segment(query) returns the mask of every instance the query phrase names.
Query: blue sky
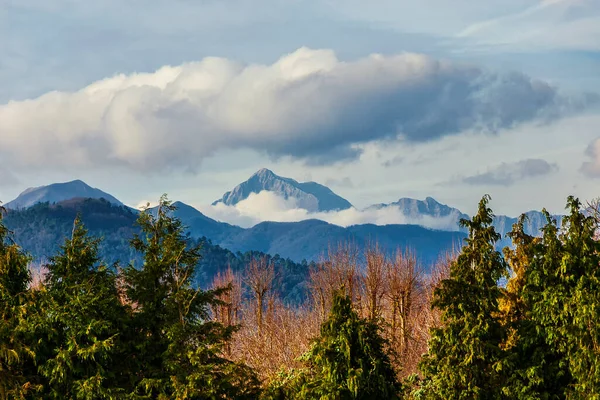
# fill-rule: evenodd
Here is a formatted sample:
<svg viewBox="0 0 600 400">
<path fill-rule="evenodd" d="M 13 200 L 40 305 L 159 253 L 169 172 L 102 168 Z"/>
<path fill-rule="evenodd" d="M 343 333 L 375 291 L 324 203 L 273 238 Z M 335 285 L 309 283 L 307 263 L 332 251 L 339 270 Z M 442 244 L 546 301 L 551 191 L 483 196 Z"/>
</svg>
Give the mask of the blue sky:
<svg viewBox="0 0 600 400">
<path fill-rule="evenodd" d="M 470 212 L 483 193 L 491 193 L 495 211 L 510 214 L 544 206 L 558 213 L 569 193 L 588 199 L 599 195 L 600 145 L 600 2 L 593 0 L 492 0 L 483 2 L 439 0 L 310 1 L 280 0 L 170 1 L 144 0 L 88 2 L 76 0 L 8 0 L 0 9 L 0 168 L 0 199 L 7 202 L 27 187 L 79 178 L 110 192 L 128 204 L 155 199 L 162 193 L 202 208 L 261 167 L 269 167 L 281 175 L 324 183 L 359 207 L 410 197 L 432 197 Z"/>
</svg>

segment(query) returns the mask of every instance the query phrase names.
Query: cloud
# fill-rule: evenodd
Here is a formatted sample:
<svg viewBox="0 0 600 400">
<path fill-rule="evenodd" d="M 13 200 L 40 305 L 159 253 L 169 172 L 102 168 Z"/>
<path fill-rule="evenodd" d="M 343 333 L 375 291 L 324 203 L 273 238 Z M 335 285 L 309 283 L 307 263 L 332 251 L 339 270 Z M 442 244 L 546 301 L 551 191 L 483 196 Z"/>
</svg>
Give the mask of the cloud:
<svg viewBox="0 0 600 400">
<path fill-rule="evenodd" d="M 600 4 L 595 0 L 543 0 L 526 8 L 510 14 L 481 21 L 472 24 L 457 34 L 459 38 L 467 39 L 467 43 L 480 49 L 490 48 L 496 51 L 504 49 L 515 51 L 538 51 L 559 50 L 600 51 L 600 42 L 597 38 L 600 34 Z"/>
<path fill-rule="evenodd" d="M 580 170 L 583 174 L 591 178 L 600 178 L 600 137 L 588 145 L 585 155 L 592 160 L 583 163 Z"/>
<path fill-rule="evenodd" d="M 392 158 L 383 162 L 381 165 L 386 168 L 392 167 L 395 166 L 400 165 L 404 162 L 406 158 L 403 156 L 397 155 Z"/>
<path fill-rule="evenodd" d="M 327 179 L 325 183 L 326 186 L 330 186 L 346 188 L 353 188 L 354 184 L 351 178 L 349 177 L 344 177 L 339 179 L 333 178 Z"/>
<path fill-rule="evenodd" d="M 251 227 L 263 221 L 294 222 L 310 219 L 318 219 L 343 227 L 360 224 L 374 224 L 378 225 L 397 224 L 414 224 L 423 226 L 428 228 L 454 231 L 458 231 L 458 215 L 452 215 L 437 218 L 428 216 L 412 218 L 404 214 L 398 208 L 390 207 L 379 209 L 372 208 L 364 210 L 359 210 L 355 208 L 339 211 L 312 213 L 298 206 L 298 202 L 293 198 L 286 199 L 272 192 L 264 191 L 257 194 L 253 193 L 246 199 L 233 206 L 229 206 L 219 203 L 213 206 L 198 207 L 200 211 L 214 219 L 245 227 Z"/>
<path fill-rule="evenodd" d="M 462 182 L 472 185 L 494 185 L 509 186 L 519 181 L 530 178 L 544 176 L 552 173 L 558 170 L 557 164 L 548 162 L 542 159 L 527 159 L 512 163 L 503 163 L 497 166 L 490 168 L 485 172 L 461 178 Z"/>
<path fill-rule="evenodd" d="M 322 165 L 356 157 L 362 152 L 357 144 L 400 138 L 410 143 L 420 143 L 469 130 L 493 133 L 526 121 L 545 121 L 587 106 L 563 97 L 551 86 L 518 73 L 495 74 L 470 66 L 459 65 L 417 54 L 403 54 L 392 56 L 374 55 L 350 62 L 339 61 L 333 51 L 302 48 L 269 65 L 245 65 L 221 58 L 206 58 L 199 62 L 161 68 L 155 72 L 116 76 L 96 82 L 76 92 L 51 92 L 32 100 L 10 102 L 0 106 L 0 122 L 3 143 L 0 156 L 15 165 L 25 168 L 89 167 L 122 166 L 138 171 L 195 170 L 203 160 L 221 150 L 247 148 L 266 153 L 274 158 L 287 156 Z"/>
</svg>

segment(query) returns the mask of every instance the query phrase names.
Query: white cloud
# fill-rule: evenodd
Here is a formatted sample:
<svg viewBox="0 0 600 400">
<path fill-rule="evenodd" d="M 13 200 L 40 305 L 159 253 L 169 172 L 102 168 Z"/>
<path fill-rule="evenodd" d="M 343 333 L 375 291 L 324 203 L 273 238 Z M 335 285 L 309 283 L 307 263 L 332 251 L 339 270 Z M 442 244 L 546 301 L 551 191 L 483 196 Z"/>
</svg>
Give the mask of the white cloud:
<svg viewBox="0 0 600 400">
<path fill-rule="evenodd" d="M 496 132 L 523 122 L 556 117 L 585 105 L 562 97 L 549 85 L 520 74 L 498 75 L 471 66 L 457 65 L 418 54 L 403 54 L 392 56 L 374 55 L 351 62 L 340 62 L 333 51 L 302 48 L 269 65 L 244 65 L 222 58 L 206 58 L 199 62 L 161 68 L 155 72 L 116 76 L 96 82 L 76 92 L 51 92 L 32 100 L 10 102 L 0 106 L 1 157 L 16 167 L 32 170 L 59 168 L 122 166 L 139 171 L 162 171 L 173 168 L 194 171 L 205 158 L 220 150 L 250 148 L 276 157 L 289 156 L 318 163 L 328 163 L 358 155 L 356 144 L 399 137 L 411 142 L 422 142 L 472 129 L 485 132 Z"/>
<path fill-rule="evenodd" d="M 310 219 L 318 219 L 343 227 L 360 224 L 373 224 L 377 225 L 396 224 L 415 224 L 434 229 L 453 230 L 458 230 L 458 221 L 455 215 L 439 218 L 425 216 L 418 218 L 411 218 L 405 215 L 397 208 L 390 207 L 381 209 L 373 209 L 359 210 L 355 208 L 340 211 L 311 213 L 305 209 L 299 208 L 295 199 L 291 198 L 286 199 L 270 191 L 263 191 L 257 194 L 253 193 L 246 199 L 233 206 L 228 206 L 221 203 L 214 206 L 199 207 L 200 211 L 215 219 L 244 227 L 251 227 L 263 221 L 288 222 L 295 222 Z"/>
</svg>

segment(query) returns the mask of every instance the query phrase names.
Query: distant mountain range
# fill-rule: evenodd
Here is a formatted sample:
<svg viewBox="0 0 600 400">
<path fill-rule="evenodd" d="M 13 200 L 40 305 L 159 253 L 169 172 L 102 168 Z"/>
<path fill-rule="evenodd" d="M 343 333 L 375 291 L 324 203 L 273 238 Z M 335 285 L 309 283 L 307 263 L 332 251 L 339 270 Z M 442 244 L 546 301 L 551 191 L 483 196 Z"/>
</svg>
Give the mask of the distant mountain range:
<svg viewBox="0 0 600 400">
<path fill-rule="evenodd" d="M 413 248 L 426 268 L 431 265 L 443 253 L 459 245 L 465 236 L 462 232 L 435 231 L 414 225 L 357 225 L 346 228 L 315 220 L 288 223 L 264 222 L 247 229 L 212 220 L 193 208 L 179 202 L 174 204 L 179 208 L 174 212 L 189 228 L 190 237 L 195 239 L 208 238 L 212 243 L 235 253 L 253 251 L 274 255 L 300 263 L 320 260 L 330 248 L 334 249 L 340 244 L 352 243 L 360 250 L 370 243 L 377 243 L 391 255 L 398 249 Z M 45 259 L 52 256 L 64 239 L 70 234 L 73 220 L 79 212 L 82 216 L 84 223 L 93 227 L 92 233 L 105 237 L 101 250 L 106 260 L 111 261 L 135 258 L 128 248 L 128 241 L 137 230 L 135 226 L 136 213 L 126 207 L 113 205 L 104 199 L 86 199 L 76 198 L 53 204 L 41 203 L 26 209 L 9 209 L 6 218 L 6 224 L 15 234 L 15 240 L 37 259 Z"/>
<path fill-rule="evenodd" d="M 263 168 L 255 173 L 246 181 L 238 185 L 230 191 L 225 193 L 222 198 L 214 202 L 213 205 L 221 203 L 228 205 L 234 205 L 246 199 L 252 194 L 257 194 L 263 191 L 273 192 L 285 199 L 295 198 L 298 207 L 313 212 L 333 211 L 344 210 L 352 207 L 352 204 L 343 198 L 336 194 L 330 189 L 320 184 L 313 182 L 300 183 L 290 178 L 281 177 L 269 170 Z"/>
<path fill-rule="evenodd" d="M 425 262 L 432 262 L 444 251 L 459 244 L 465 236 L 465 229 L 459 227 L 460 219 L 470 217 L 457 209 L 438 202 L 430 196 L 423 200 L 402 198 L 395 202 L 370 206 L 366 210 L 396 209 L 415 225 L 378 225 L 366 224 L 343 227 L 316 220 L 284 223 L 276 222 L 263 222 L 246 229 L 210 218 L 191 206 L 181 202 L 174 203 L 177 208 L 176 214 L 188 228 L 193 238 L 205 237 L 222 246 L 235 252 L 255 250 L 282 256 L 296 261 L 317 259 L 323 255 L 329 246 L 350 241 L 363 248 L 367 243 L 376 241 L 391 252 L 399 248 L 414 247 Z M 301 183 L 289 178 L 280 177 L 268 169 L 262 169 L 213 204 L 235 205 L 249 196 L 266 190 L 287 199 L 294 198 L 298 206 L 313 212 L 344 210 L 352 207 L 351 203 L 336 194 L 325 186 L 313 182 Z M 89 186 L 80 180 L 27 189 L 14 200 L 6 204 L 6 208 L 13 210 L 25 210 L 39 203 L 64 204 L 86 198 L 103 199 L 110 204 L 123 207 L 123 203 L 107 193 Z M 503 238 L 498 247 L 510 245 L 510 240 L 505 237 L 518 218 L 499 215 L 495 217 L 494 225 Z M 525 228 L 528 234 L 537 235 L 546 222 L 541 212 L 530 210 Z M 417 225 L 428 225 L 419 221 L 444 220 L 443 229 L 433 230 Z M 137 210 L 127 209 L 135 215 Z"/>
</svg>

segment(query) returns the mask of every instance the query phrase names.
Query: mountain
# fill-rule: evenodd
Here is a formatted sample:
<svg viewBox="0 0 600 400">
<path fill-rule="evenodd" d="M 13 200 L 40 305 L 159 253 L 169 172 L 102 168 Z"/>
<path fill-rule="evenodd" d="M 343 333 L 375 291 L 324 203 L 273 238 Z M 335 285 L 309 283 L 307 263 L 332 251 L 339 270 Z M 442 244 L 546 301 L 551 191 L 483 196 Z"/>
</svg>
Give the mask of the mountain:
<svg viewBox="0 0 600 400">
<path fill-rule="evenodd" d="M 421 200 L 409 198 L 401 198 L 397 201 L 392 203 L 386 204 L 381 203 L 368 207 L 367 210 L 377 209 L 376 210 L 395 208 L 401 211 L 407 220 L 418 225 L 434 225 L 439 229 L 454 231 L 460 230 L 459 223 L 460 219 L 470 217 L 457 209 L 438 202 L 431 197 L 426 197 L 425 200 Z M 436 220 L 440 221 L 437 223 L 433 222 Z M 427 223 L 424 219 L 428 219 Z"/>
<path fill-rule="evenodd" d="M 12 233 L 12 239 L 31 255 L 36 263 L 43 262 L 56 254 L 66 238 L 72 233 L 74 219 L 79 215 L 91 235 L 103 239 L 99 244 L 99 253 L 104 262 L 110 265 L 118 262 L 122 266 L 132 263 L 138 267 L 142 262 L 141 255 L 130 248 L 130 239 L 141 231 L 136 223 L 139 213 L 125 207 L 114 205 L 103 199 L 85 199 L 78 198 L 51 204 L 46 202 L 37 204 L 25 209 L 8 209 L 3 221 Z M 194 280 L 195 286 L 208 287 L 218 272 L 230 267 L 235 271 L 243 271 L 252 258 L 267 257 L 273 264 L 280 280 L 277 287 L 285 301 L 300 302 L 305 294 L 304 288 L 309 267 L 307 263 L 296 263 L 288 259 L 255 251 L 249 252 L 234 252 L 221 247 L 204 237 L 189 239 L 194 243 L 201 243 L 201 260 Z M 182 206 L 182 214 L 186 213 Z"/>
<path fill-rule="evenodd" d="M 436 231 L 413 225 L 357 225 L 345 228 L 317 220 L 310 220 L 289 223 L 263 222 L 249 229 L 245 229 L 212 220 L 193 208 L 182 203 L 175 203 L 179 207 L 176 214 L 189 229 L 190 237 L 196 240 L 205 237 L 213 245 L 218 245 L 235 253 L 255 251 L 274 255 L 298 263 L 304 261 L 318 261 L 331 246 L 351 242 L 361 251 L 370 243 L 376 243 L 391 255 L 398 249 L 413 248 L 425 267 L 437 260 L 440 254 L 460 244 L 465 235 L 459 232 Z M 140 261 L 129 247 L 129 239 L 139 230 L 136 225 L 137 213 L 126 207 L 114 205 L 103 199 L 81 199 L 77 198 L 53 204 L 39 203 L 27 209 L 9 209 L 5 221 L 7 225 L 15 234 L 15 240 L 37 259 L 43 259 L 52 256 L 71 231 L 74 218 L 78 213 L 82 215 L 83 221 L 93 234 L 104 237 L 100 250 L 107 262 L 124 261 Z M 223 265 L 213 270 L 225 269 L 228 265 Z"/>
<path fill-rule="evenodd" d="M 276 193 L 286 199 L 291 198 L 295 198 L 297 202 L 297 206 L 310 212 L 343 210 L 353 207 L 349 202 L 336 194 L 327 187 L 314 182 L 300 183 L 293 179 L 281 177 L 269 170 L 263 168 L 255 173 L 246 181 L 237 186 L 231 191 L 225 193 L 222 198 L 214 202 L 213 205 L 220 203 L 228 205 L 234 205 L 246 199 L 253 193 L 257 194 L 263 191 L 268 191 Z"/>
<path fill-rule="evenodd" d="M 47 186 L 36 187 L 27 189 L 23 192 L 15 199 L 5 204 L 5 207 L 11 209 L 25 209 L 34 206 L 35 204 L 47 202 L 51 204 L 75 198 L 85 198 L 100 199 L 102 198 L 115 205 L 124 206 L 121 202 L 109 194 L 88 185 L 80 180 L 75 180 L 70 182 L 52 184 Z"/>
<path fill-rule="evenodd" d="M 319 261 L 322 256 L 326 256 L 329 248 L 334 248 L 340 244 L 352 243 L 362 252 L 367 245 L 377 243 L 381 249 L 391 256 L 399 249 L 403 250 L 407 248 L 412 248 L 426 269 L 444 253 L 462 244 L 462 240 L 466 237 L 463 233 L 432 230 L 415 225 L 387 225 L 381 226 L 370 224 L 352 226 L 345 228 L 318 220 L 307 220 L 298 222 L 264 222 L 239 232 L 238 234 L 229 236 L 218 244 L 233 251 L 247 251 L 252 249 L 289 258 L 298 262 L 302 260 Z"/>
<path fill-rule="evenodd" d="M 183 222 L 191 236 L 196 237 L 206 237 L 215 242 L 222 242 L 226 237 L 237 234 L 244 229 L 227 223 L 214 220 L 206 216 L 195 208 L 184 203 L 178 201 L 173 203 L 176 208 L 173 215 L 178 218 Z M 154 216 L 157 212 L 157 207 L 154 207 L 149 210 Z"/>
<path fill-rule="evenodd" d="M 387 204 L 378 204 L 368 207 L 367 210 L 372 209 L 382 209 L 397 208 L 406 216 L 408 221 L 419 225 L 432 226 L 443 230 L 467 232 L 467 229 L 459 226 L 460 219 L 470 219 L 471 217 L 457 209 L 441 203 L 428 196 L 425 200 L 421 200 L 409 198 L 402 198 L 395 202 Z M 493 224 L 497 232 L 501 234 L 502 238 L 498 245 L 499 248 L 511 245 L 511 241 L 506 235 L 512 230 L 512 226 L 518 221 L 518 217 L 511 217 L 504 215 L 498 215 L 494 217 Z M 546 219 L 543 214 L 539 211 L 532 210 L 525 213 L 527 217 L 524 227 L 527 234 L 534 236 L 539 236 L 546 223 Z M 560 225 L 563 216 L 558 215 L 554 215 Z"/>
</svg>

